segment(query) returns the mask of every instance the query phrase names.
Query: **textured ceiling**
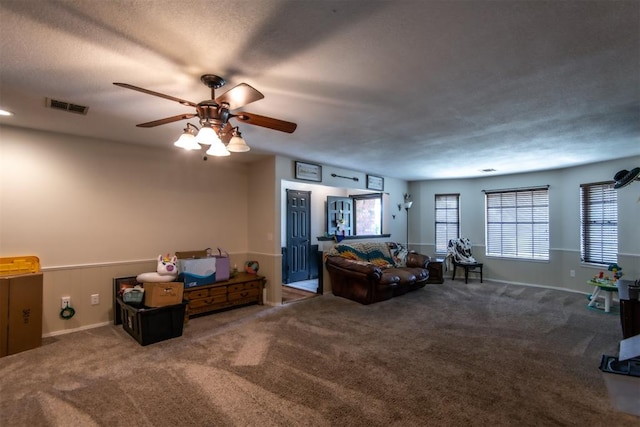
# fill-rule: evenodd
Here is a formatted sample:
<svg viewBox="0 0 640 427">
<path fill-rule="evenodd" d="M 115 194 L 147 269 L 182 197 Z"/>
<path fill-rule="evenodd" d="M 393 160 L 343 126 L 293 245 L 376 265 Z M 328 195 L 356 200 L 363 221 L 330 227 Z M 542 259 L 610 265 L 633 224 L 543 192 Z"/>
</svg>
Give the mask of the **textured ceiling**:
<svg viewBox="0 0 640 427">
<path fill-rule="evenodd" d="M 137 128 L 135 124 L 194 111 L 175 102 L 114 86 L 111 82 L 123 82 L 195 102 L 210 98 L 210 90 L 200 82 L 200 74 L 215 73 L 229 81 L 217 95 L 244 81 L 261 91 L 266 98 L 240 109 L 298 123 L 296 133 L 288 134 L 250 125 L 239 125 L 253 153 L 279 153 L 293 158 L 409 180 L 481 176 L 545 170 L 640 155 L 640 1 L 304 1 L 120 0 L 104 1 L 0 0 L 0 107 L 14 111 L 15 117 L 0 117 L 0 123 L 132 143 L 170 147 L 186 123 L 178 122 L 149 129 Z M 45 109 L 45 96 L 90 107 L 86 116 Z M 246 154 L 232 154 L 237 160 Z"/>
</svg>

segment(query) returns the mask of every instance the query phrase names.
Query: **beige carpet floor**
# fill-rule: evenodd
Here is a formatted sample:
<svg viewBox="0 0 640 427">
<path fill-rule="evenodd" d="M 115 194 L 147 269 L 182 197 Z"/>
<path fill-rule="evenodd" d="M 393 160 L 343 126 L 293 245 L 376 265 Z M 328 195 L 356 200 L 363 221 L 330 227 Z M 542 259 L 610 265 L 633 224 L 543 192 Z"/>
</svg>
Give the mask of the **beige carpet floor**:
<svg viewBox="0 0 640 427">
<path fill-rule="evenodd" d="M 184 336 L 142 347 L 120 327 L 111 325 L 47 339 L 42 347 L 0 359 L 0 425 L 7 426 L 639 426 L 640 418 L 613 410 L 599 366 L 601 354 L 617 354 L 621 331 L 618 317 L 588 310 L 585 295 L 532 287 L 446 280 L 443 285 L 432 285 L 386 302 L 365 306 L 329 294 L 278 307 L 252 306 L 193 319 L 184 328 Z"/>
</svg>

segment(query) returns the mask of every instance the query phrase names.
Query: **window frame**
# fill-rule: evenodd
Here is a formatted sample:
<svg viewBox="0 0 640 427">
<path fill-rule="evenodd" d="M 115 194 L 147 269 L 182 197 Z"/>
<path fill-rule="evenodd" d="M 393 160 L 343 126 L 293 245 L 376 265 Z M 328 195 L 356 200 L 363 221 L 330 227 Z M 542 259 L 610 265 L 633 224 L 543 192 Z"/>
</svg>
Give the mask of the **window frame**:
<svg viewBox="0 0 640 427">
<path fill-rule="evenodd" d="M 550 258 L 550 245 L 549 186 L 485 191 L 485 239 L 486 243 L 485 252 L 486 256 L 507 259 L 548 262 Z M 493 236 L 496 232 L 500 236 Z"/>
<path fill-rule="evenodd" d="M 344 223 L 345 237 L 382 237 L 386 236 L 383 229 L 384 223 L 384 203 L 383 192 L 356 194 L 345 196 L 327 196 L 327 234 L 334 235 L 337 233 L 337 224 L 336 219 L 339 214 L 346 222 Z M 358 201 L 371 199 L 379 199 L 380 203 L 380 234 L 356 234 L 357 226 L 357 209 Z M 331 202 L 336 202 L 346 201 L 350 201 L 350 211 L 338 214 L 331 209 Z M 342 207 L 344 208 L 348 205 L 342 204 Z"/>
<path fill-rule="evenodd" d="M 436 254 L 446 254 L 449 240 L 461 237 L 460 236 L 460 193 L 448 193 L 444 194 L 434 194 L 434 248 Z M 439 238 L 439 234 L 438 230 L 440 224 L 444 224 L 445 241 L 444 246 L 440 251 L 438 246 Z M 455 197 L 455 208 L 451 208 L 446 206 L 440 207 L 440 202 L 448 203 L 446 199 Z M 446 219 L 445 221 L 438 221 L 439 216 L 438 212 L 444 210 Z M 455 213 L 456 221 L 454 222 L 449 221 L 449 212 L 453 210 Z M 455 225 L 455 233 L 450 232 L 451 225 Z M 450 237 L 454 235 L 456 237 Z"/>
<path fill-rule="evenodd" d="M 353 236 L 381 236 L 382 234 L 384 208 L 383 193 L 372 193 L 368 194 L 364 194 L 352 195 L 348 196 L 353 200 L 353 228 L 354 232 Z M 365 200 L 371 200 L 374 199 L 378 199 L 380 207 L 379 217 L 379 225 L 380 233 L 376 234 L 358 234 L 358 202 Z"/>
<path fill-rule="evenodd" d="M 618 199 L 614 181 L 603 181 L 605 182 L 586 183 L 580 185 L 580 256 L 581 262 L 601 266 L 607 266 L 617 262 L 619 241 L 618 234 Z"/>
</svg>

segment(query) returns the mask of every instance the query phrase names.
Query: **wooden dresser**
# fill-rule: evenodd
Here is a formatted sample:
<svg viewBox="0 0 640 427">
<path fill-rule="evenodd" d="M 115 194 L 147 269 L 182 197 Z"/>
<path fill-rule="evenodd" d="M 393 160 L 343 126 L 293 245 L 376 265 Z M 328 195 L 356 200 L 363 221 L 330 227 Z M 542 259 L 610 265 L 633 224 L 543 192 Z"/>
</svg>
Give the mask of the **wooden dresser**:
<svg viewBox="0 0 640 427">
<path fill-rule="evenodd" d="M 226 309 L 231 307 L 252 304 L 263 304 L 263 289 L 267 280 L 262 276 L 240 272 L 235 276 L 226 281 L 218 282 L 214 284 L 198 286 L 184 289 L 184 294 L 183 298 L 188 302 L 185 314 L 186 319 L 205 313 Z"/>
</svg>

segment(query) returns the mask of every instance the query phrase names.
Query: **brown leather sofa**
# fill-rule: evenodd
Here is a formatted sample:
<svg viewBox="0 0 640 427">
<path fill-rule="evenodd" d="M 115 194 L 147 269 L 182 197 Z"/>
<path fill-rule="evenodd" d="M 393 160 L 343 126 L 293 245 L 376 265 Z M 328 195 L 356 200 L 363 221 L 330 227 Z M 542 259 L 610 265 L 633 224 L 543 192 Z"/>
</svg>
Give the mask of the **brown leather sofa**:
<svg viewBox="0 0 640 427">
<path fill-rule="evenodd" d="M 425 286 L 429 278 L 429 257 L 415 252 L 400 254 L 393 250 L 400 245 L 390 242 L 360 242 L 347 244 L 341 243 L 334 246 L 327 254 L 325 264 L 330 277 L 333 294 L 342 297 L 364 304 L 369 304 L 390 299 Z"/>
</svg>

